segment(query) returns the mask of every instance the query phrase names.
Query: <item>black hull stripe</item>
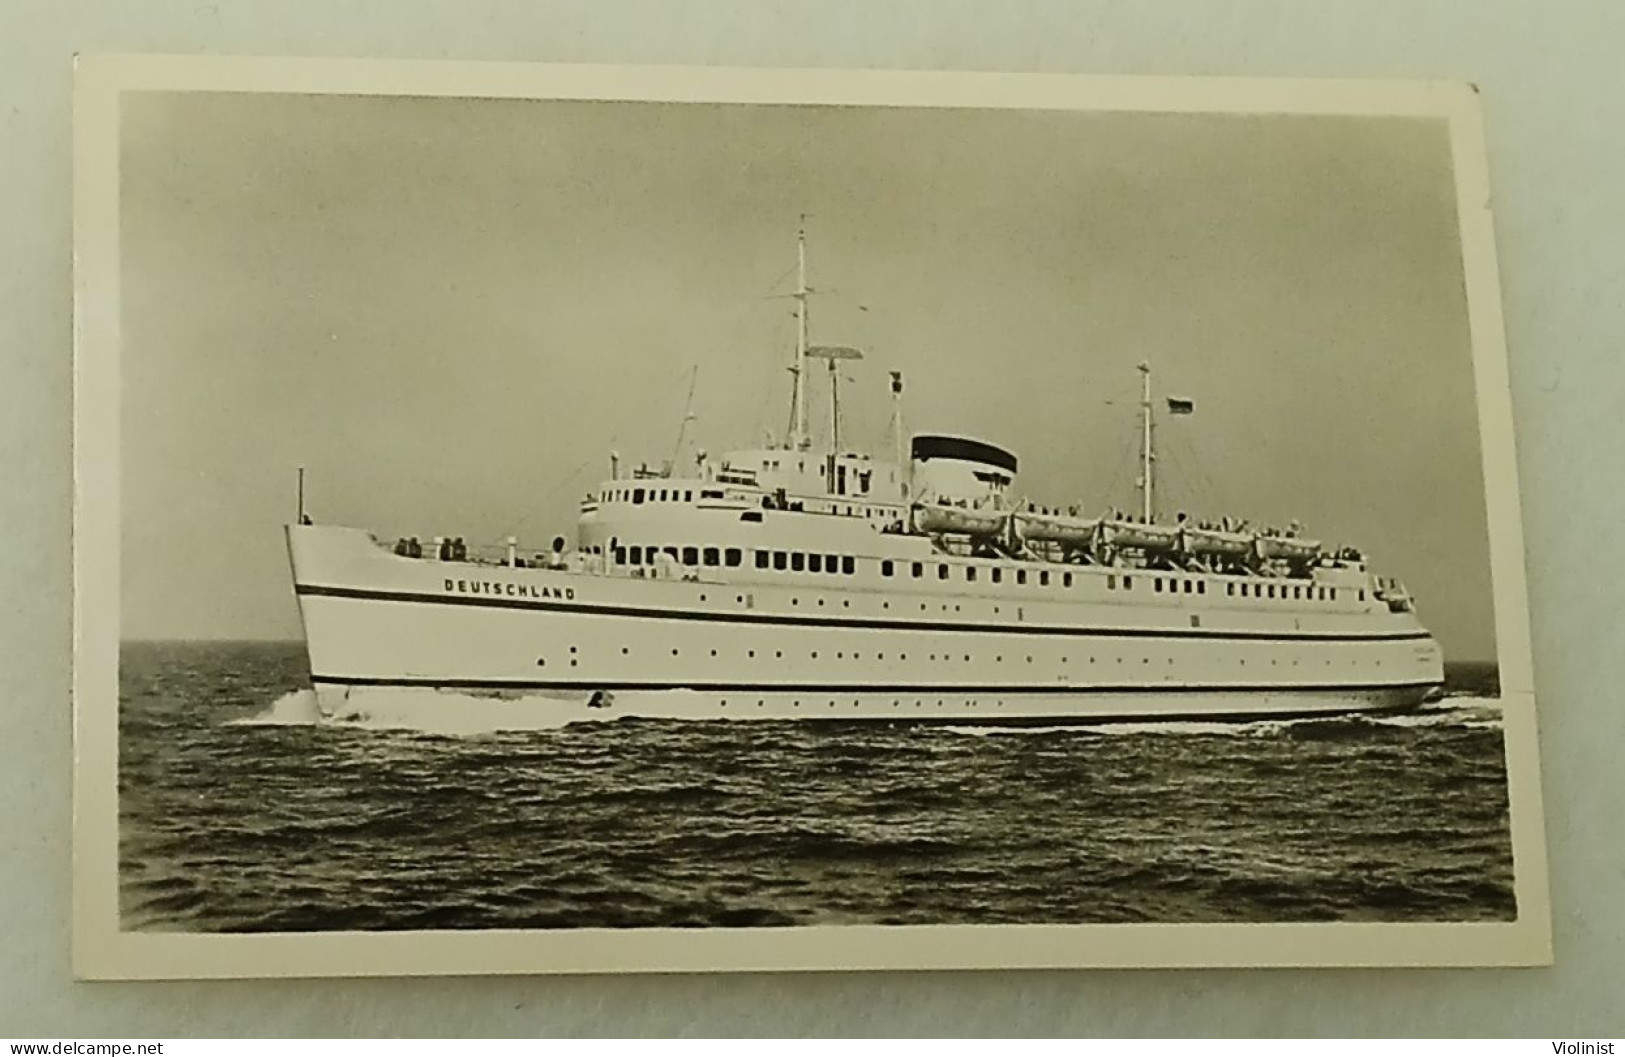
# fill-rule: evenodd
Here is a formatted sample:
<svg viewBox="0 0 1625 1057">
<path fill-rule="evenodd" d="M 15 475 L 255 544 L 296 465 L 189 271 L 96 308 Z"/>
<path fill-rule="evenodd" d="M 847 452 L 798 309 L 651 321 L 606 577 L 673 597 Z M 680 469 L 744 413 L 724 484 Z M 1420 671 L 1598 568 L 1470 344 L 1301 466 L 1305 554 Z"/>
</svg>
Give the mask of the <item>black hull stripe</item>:
<svg viewBox="0 0 1625 1057">
<path fill-rule="evenodd" d="M 1086 696 L 1091 694 L 1122 693 L 1160 694 L 1186 692 L 1225 694 L 1258 693 L 1369 693 L 1428 690 L 1441 685 L 1431 680 L 1380 684 L 1309 684 L 1295 685 L 1175 684 L 1159 685 L 1137 684 L 1077 686 L 966 684 L 752 684 L 732 682 L 654 682 L 650 681 L 457 679 L 345 676 L 312 674 L 311 683 L 347 686 L 452 689 L 588 691 L 692 691 L 696 692 L 763 693 L 935 695 L 977 693 L 981 694 Z"/>
<path fill-rule="evenodd" d="M 730 613 L 580 604 L 571 602 L 378 591 L 363 589 L 297 584 L 297 595 L 406 603 L 565 612 L 593 616 L 806 627 L 884 630 L 934 631 L 1054 636 L 1120 638 L 1181 638 L 1227 640 L 1370 642 L 1425 640 L 1432 637 L 1425 631 L 1357 634 L 1253 631 L 1191 628 L 1111 628 L 1021 624 L 960 623 L 911 620 L 888 620 L 842 617 L 805 617 L 748 612 Z"/>
</svg>

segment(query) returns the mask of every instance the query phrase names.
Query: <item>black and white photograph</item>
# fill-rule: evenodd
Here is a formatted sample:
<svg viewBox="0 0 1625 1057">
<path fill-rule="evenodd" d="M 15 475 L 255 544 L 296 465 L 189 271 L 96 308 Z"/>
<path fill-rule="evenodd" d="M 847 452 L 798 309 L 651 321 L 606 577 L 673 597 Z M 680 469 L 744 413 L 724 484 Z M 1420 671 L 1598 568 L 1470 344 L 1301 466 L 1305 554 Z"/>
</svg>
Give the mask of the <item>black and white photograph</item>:
<svg viewBox="0 0 1625 1057">
<path fill-rule="evenodd" d="M 1540 963 L 1550 956 L 1517 496 L 1475 96 L 1462 86 L 1329 86 L 1148 80 L 531 68 L 442 68 L 417 89 L 389 64 L 307 64 L 278 87 L 270 60 L 211 63 L 193 82 L 152 62 L 106 66 L 78 120 L 79 971 L 102 976 L 1032 965 Z"/>
</svg>

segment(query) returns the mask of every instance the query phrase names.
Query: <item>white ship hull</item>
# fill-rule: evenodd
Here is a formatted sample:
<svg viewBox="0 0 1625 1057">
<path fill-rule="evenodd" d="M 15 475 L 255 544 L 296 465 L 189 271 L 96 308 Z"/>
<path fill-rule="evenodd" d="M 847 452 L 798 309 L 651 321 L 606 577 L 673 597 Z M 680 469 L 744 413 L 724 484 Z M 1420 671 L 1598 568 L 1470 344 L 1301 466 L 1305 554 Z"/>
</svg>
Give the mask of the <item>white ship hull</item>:
<svg viewBox="0 0 1625 1057">
<path fill-rule="evenodd" d="M 930 721 L 1039 724 L 1115 720 L 1288 716 L 1408 707 L 1423 701 L 1443 680 L 1438 646 L 1410 613 L 1394 614 L 1378 602 L 1262 605 L 1225 596 L 1222 577 L 1207 578 L 1212 591 L 1150 595 L 1150 573 L 1132 600 L 1106 590 L 1106 570 L 1079 567 L 1066 590 L 1008 589 L 956 593 L 930 579 L 880 582 L 860 574 L 834 588 L 812 578 L 794 582 L 711 582 L 415 559 L 394 556 L 358 529 L 290 526 L 289 546 L 314 683 L 323 702 L 334 707 L 355 687 L 396 686 L 521 695 L 565 719 L 601 720 L 632 716 L 681 719 Z"/>
</svg>

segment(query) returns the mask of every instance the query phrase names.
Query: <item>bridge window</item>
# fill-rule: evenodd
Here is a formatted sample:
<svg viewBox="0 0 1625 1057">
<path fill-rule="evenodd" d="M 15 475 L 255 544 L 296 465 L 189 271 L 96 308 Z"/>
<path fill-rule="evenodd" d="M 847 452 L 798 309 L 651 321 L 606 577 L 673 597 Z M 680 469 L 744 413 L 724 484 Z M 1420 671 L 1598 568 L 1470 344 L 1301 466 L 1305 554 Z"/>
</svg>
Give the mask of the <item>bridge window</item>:
<svg viewBox="0 0 1625 1057">
<path fill-rule="evenodd" d="M 965 569 L 967 582 L 976 582 L 976 567 L 967 565 Z"/>
<path fill-rule="evenodd" d="M 1163 588 L 1163 582 L 1161 578 L 1154 578 L 1154 592 L 1161 592 Z"/>
<path fill-rule="evenodd" d="M 911 565 L 911 571 L 912 577 L 917 579 L 923 577 L 923 564 L 920 562 L 913 562 Z"/>
<path fill-rule="evenodd" d="M 739 567 L 742 561 L 742 551 L 738 548 L 727 548 L 724 555 L 725 563 L 728 567 Z"/>
<path fill-rule="evenodd" d="M 1193 581 L 1186 579 L 1183 582 L 1183 591 L 1187 594 L 1193 593 L 1194 589 Z"/>
<path fill-rule="evenodd" d="M 790 556 L 791 560 L 791 570 L 798 572 L 804 571 L 806 564 L 806 556 L 801 552 L 792 552 Z"/>
<path fill-rule="evenodd" d="M 769 552 L 758 549 L 755 553 L 755 567 L 758 569 L 765 569 L 769 568 L 771 561 L 771 556 Z"/>
<path fill-rule="evenodd" d="M 718 547 L 706 547 L 703 551 L 703 564 L 712 567 L 719 565 L 720 559 Z"/>
<path fill-rule="evenodd" d="M 623 565 L 627 564 L 627 555 L 626 548 L 622 546 L 613 547 L 614 563 L 618 565 Z"/>
<path fill-rule="evenodd" d="M 837 555 L 827 554 L 825 557 L 825 571 L 829 574 L 837 574 L 839 571 L 839 560 Z"/>
<path fill-rule="evenodd" d="M 1133 578 L 1130 576 L 1124 576 L 1122 582 L 1123 590 L 1131 590 L 1133 585 Z"/>
<path fill-rule="evenodd" d="M 846 575 L 853 575 L 855 572 L 855 559 L 851 556 L 842 556 L 842 573 Z"/>
<path fill-rule="evenodd" d="M 1027 582 L 1027 573 L 1025 569 L 1018 569 L 1016 572 L 1016 582 L 1020 585 L 1025 585 Z"/>
<path fill-rule="evenodd" d="M 1366 589 L 1360 589 L 1358 593 L 1358 600 L 1362 602 L 1366 601 Z"/>
<path fill-rule="evenodd" d="M 1198 581 L 1196 587 L 1198 594 L 1205 595 L 1206 591 L 1205 592 L 1206 582 L 1204 581 Z"/>
<path fill-rule="evenodd" d="M 814 553 L 808 556 L 808 567 L 811 572 L 817 573 L 822 571 L 822 554 Z"/>
<path fill-rule="evenodd" d="M 682 564 L 690 566 L 695 566 L 699 564 L 699 549 L 694 546 L 685 546 L 682 550 Z"/>
<path fill-rule="evenodd" d="M 629 560 L 631 565 L 642 565 L 642 546 L 634 545 L 629 548 Z"/>
<path fill-rule="evenodd" d="M 1070 588 L 1073 586 L 1073 573 L 1067 572 L 1063 574 L 1063 587 Z"/>
<path fill-rule="evenodd" d="M 1107 583 L 1108 589 L 1116 589 L 1117 585 L 1117 578 L 1115 574 L 1109 574 L 1107 578 Z"/>
<path fill-rule="evenodd" d="M 645 494 L 645 490 L 642 488 L 638 488 L 633 490 L 633 504 L 641 504 L 644 502 Z"/>
<path fill-rule="evenodd" d="M 997 567 L 996 567 L 991 570 L 991 579 L 993 583 L 998 584 L 1002 582 L 1002 569 Z"/>
<path fill-rule="evenodd" d="M 880 567 L 882 577 L 892 577 L 894 574 L 894 564 L 892 560 L 887 559 L 882 561 Z"/>
<path fill-rule="evenodd" d="M 773 566 L 776 571 L 784 571 L 787 567 L 787 556 L 786 552 L 780 551 L 775 551 L 773 555 Z"/>
<path fill-rule="evenodd" d="M 947 580 L 949 575 L 949 568 L 947 564 L 939 564 L 938 569 L 938 576 L 939 580 Z"/>
<path fill-rule="evenodd" d="M 1041 570 L 1039 573 L 1039 586 L 1049 586 L 1050 580 L 1050 574 L 1048 570 Z"/>
</svg>

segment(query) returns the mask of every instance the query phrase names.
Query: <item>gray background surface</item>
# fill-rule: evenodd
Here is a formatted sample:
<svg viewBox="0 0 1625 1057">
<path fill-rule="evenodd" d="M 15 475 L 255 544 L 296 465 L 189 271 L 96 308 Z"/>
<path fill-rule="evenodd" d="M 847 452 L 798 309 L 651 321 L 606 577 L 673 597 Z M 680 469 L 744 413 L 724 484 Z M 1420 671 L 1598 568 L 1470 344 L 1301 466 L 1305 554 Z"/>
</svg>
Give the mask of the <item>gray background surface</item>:
<svg viewBox="0 0 1625 1057">
<path fill-rule="evenodd" d="M 0 1036 L 366 1034 L 1498 1034 L 1567 1036 L 1623 1034 L 1625 831 L 1619 810 L 1625 718 L 1618 707 L 1622 504 L 1616 455 L 1625 379 L 1618 352 L 1625 250 L 1624 78 L 1618 60 L 1625 9 L 1589 3 L 1048 3 L 365 3 L 293 6 L 129 0 L 125 3 L 7 4 L 0 19 L 0 633 Z M 1549 829 L 1558 967 L 1532 971 L 1229 971 L 321 981 L 92 985 L 71 983 L 68 966 L 70 345 L 69 58 L 75 51 L 136 51 L 569 61 L 1471 79 L 1484 89 L 1522 474 Z"/>
</svg>

